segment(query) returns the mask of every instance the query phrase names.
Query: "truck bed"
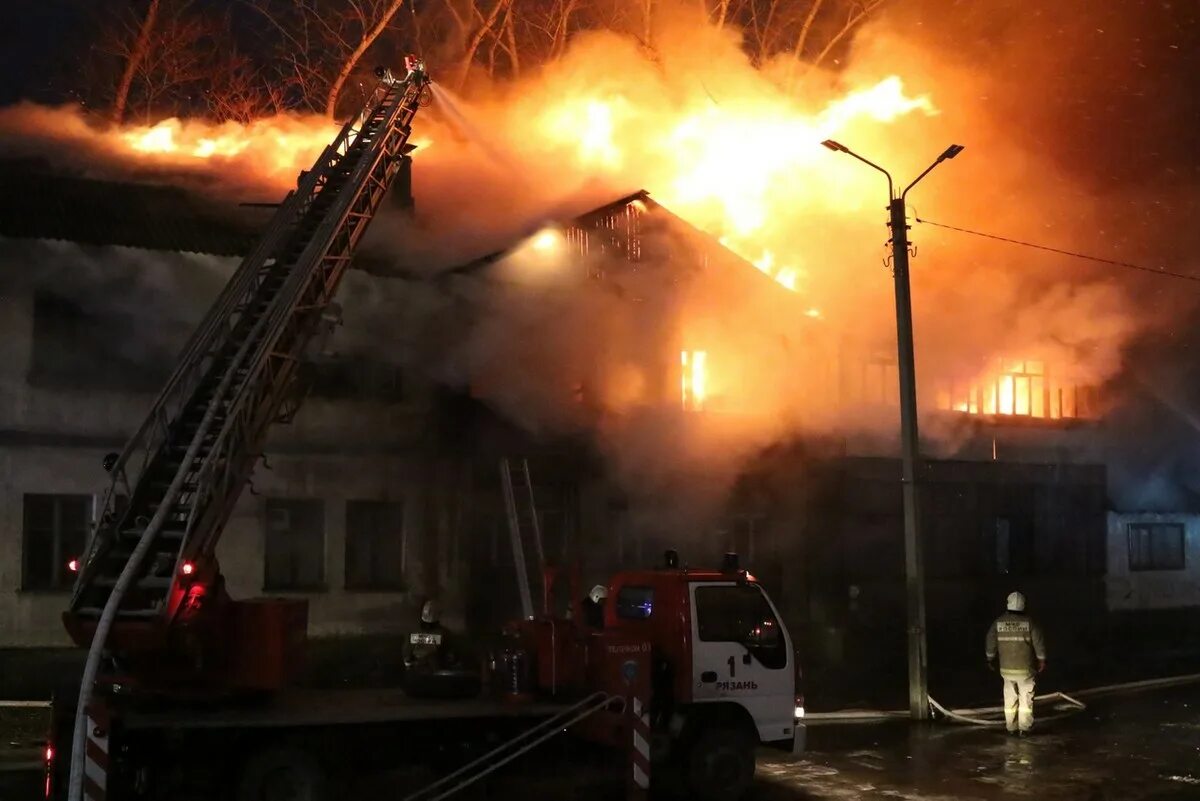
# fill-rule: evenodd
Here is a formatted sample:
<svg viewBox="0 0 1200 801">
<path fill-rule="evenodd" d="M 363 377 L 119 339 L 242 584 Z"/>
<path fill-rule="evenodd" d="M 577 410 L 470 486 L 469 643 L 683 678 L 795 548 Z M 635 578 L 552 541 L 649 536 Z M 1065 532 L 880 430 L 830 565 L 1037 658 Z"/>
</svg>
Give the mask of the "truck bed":
<svg viewBox="0 0 1200 801">
<path fill-rule="evenodd" d="M 569 702 L 530 701 L 526 702 L 509 701 L 488 696 L 448 700 L 412 698 L 399 689 L 304 690 L 290 691 L 256 703 L 173 706 L 169 709 L 130 709 L 122 716 L 127 729 L 173 728 L 208 729 L 235 727 L 285 727 L 397 722 L 404 721 L 551 717 L 568 706 Z"/>
</svg>

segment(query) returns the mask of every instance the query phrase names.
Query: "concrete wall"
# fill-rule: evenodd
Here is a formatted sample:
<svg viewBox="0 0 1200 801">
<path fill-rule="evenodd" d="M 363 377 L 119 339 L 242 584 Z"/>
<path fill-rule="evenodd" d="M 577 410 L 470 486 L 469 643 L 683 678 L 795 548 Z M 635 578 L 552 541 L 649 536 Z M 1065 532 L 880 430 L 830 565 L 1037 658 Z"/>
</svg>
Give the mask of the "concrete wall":
<svg viewBox="0 0 1200 801">
<path fill-rule="evenodd" d="M 1107 522 L 1108 573 L 1106 579 L 1106 593 L 1108 608 L 1113 611 L 1166 609 L 1192 607 L 1200 607 L 1200 515 L 1190 514 L 1109 512 Z M 1138 523 L 1177 523 L 1184 526 L 1184 570 L 1130 570 L 1128 525 Z"/>
</svg>

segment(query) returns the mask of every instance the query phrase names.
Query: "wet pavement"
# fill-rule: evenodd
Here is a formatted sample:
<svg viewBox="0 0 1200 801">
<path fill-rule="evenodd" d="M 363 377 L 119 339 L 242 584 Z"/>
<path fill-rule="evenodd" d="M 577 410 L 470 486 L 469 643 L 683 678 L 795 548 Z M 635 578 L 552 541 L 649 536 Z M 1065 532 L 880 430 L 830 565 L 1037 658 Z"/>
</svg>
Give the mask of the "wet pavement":
<svg viewBox="0 0 1200 801">
<path fill-rule="evenodd" d="M 1011 799 L 1046 799 L 1070 801 L 1153 801 L 1200 799 L 1200 685 L 1168 690 L 1156 690 L 1092 700 L 1085 711 L 1042 723 L 1028 739 L 1009 738 L 1001 728 L 942 723 L 914 727 L 905 722 L 810 727 L 808 752 L 794 758 L 765 750 L 760 753 L 758 776 L 750 801 L 848 801 L 852 799 L 908 799 L 916 801 Z M 531 755 L 513 770 L 463 794 L 464 799 L 572 798 L 576 801 L 623 797 L 612 770 L 571 758 L 572 748 L 563 743 L 554 754 Z M 374 775 L 370 780 L 340 784 L 349 797 L 402 797 L 415 788 L 410 777 Z M 40 782 L 36 773 L 0 770 L 0 800 L 40 798 Z"/>
<path fill-rule="evenodd" d="M 1093 700 L 1085 711 L 1041 724 L 1029 738 L 1010 738 L 1002 729 L 942 723 L 918 728 L 907 724 L 813 727 L 809 731 L 809 751 L 798 758 L 760 757 L 756 798 L 760 801 L 816 801 L 869 798 L 930 801 L 1019 798 L 1077 801 L 1200 799 L 1200 685 L 1183 688 L 1151 691 Z"/>
</svg>

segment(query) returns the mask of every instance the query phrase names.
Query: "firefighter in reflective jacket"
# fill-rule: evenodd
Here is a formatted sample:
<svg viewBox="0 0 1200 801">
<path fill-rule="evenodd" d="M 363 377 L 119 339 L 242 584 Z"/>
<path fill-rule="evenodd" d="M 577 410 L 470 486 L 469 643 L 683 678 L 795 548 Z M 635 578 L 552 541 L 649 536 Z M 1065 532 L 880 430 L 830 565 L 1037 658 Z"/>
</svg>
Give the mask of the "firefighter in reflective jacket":
<svg viewBox="0 0 1200 801">
<path fill-rule="evenodd" d="M 419 629 L 410 633 L 408 640 L 404 645 L 403 658 L 406 674 L 410 676 L 416 673 L 429 673 L 458 666 L 458 656 L 453 646 L 451 634 L 440 622 L 437 603 L 429 599 L 422 608 Z"/>
<path fill-rule="evenodd" d="M 1007 596 L 1006 612 L 994 621 L 986 636 L 986 654 L 989 667 L 994 670 L 998 667 L 1003 681 L 1006 728 L 1010 734 L 1025 734 L 1031 730 L 1033 722 L 1033 706 L 1036 674 L 1045 670 L 1046 658 L 1044 639 L 1041 629 L 1025 612 L 1025 597 L 1019 592 L 1014 592 Z"/>
</svg>

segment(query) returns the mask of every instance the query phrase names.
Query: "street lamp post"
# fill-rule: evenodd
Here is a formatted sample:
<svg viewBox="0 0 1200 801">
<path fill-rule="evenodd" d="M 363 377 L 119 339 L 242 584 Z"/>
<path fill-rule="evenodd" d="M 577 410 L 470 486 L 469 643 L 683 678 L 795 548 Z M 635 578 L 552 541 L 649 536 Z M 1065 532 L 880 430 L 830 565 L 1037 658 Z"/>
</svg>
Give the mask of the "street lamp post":
<svg viewBox="0 0 1200 801">
<path fill-rule="evenodd" d="M 897 326 L 898 363 L 901 423 L 902 489 L 904 519 L 909 696 L 910 714 L 914 720 L 925 720 L 929 716 L 926 645 L 924 568 L 920 534 L 916 479 L 916 465 L 919 459 L 919 445 L 909 265 L 909 247 L 906 217 L 906 194 L 942 161 L 953 158 L 964 149 L 962 145 L 951 145 L 897 196 L 889 172 L 833 140 L 827 140 L 821 143 L 830 150 L 847 154 L 884 174 L 887 179 Z"/>
</svg>

